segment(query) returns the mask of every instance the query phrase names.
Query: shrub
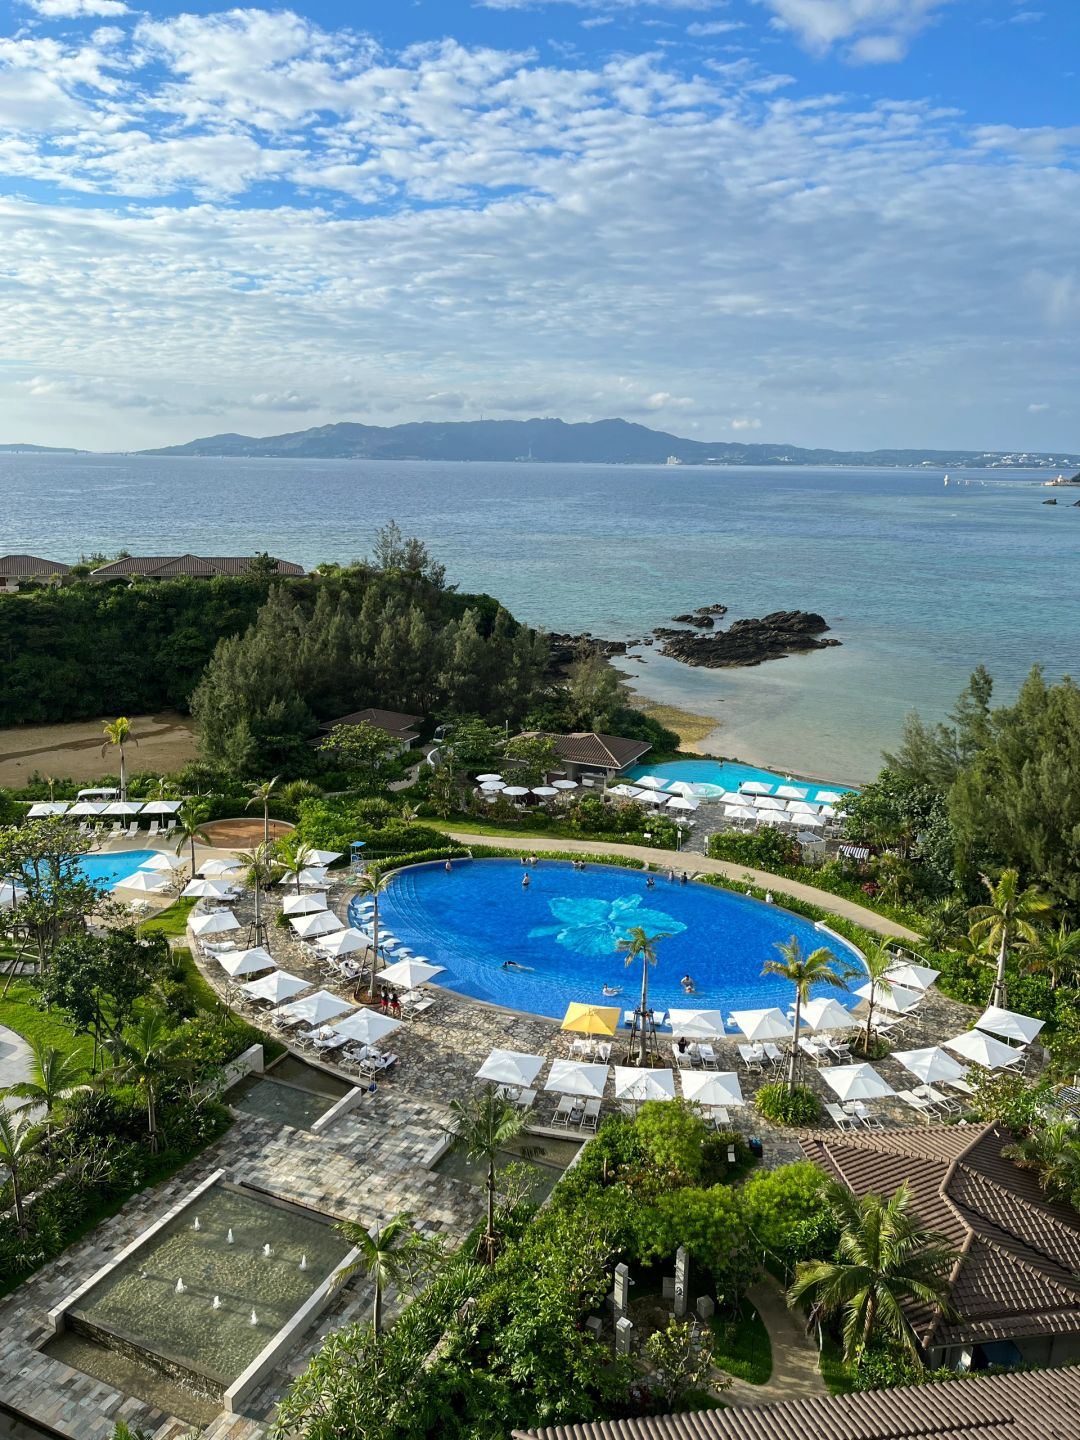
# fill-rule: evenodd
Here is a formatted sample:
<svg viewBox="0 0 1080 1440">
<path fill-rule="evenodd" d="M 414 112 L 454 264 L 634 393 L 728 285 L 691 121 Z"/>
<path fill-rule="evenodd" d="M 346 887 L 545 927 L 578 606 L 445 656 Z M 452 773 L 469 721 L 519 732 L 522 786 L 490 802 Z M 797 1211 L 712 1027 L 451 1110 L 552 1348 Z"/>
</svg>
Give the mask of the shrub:
<svg viewBox="0 0 1080 1440">
<path fill-rule="evenodd" d="M 645 1160 L 663 1174 L 669 1184 L 685 1184 L 701 1178 L 703 1164 L 703 1146 L 707 1137 L 707 1130 L 701 1118 L 682 1100 L 664 1102 L 652 1101 L 641 1106 L 636 1122 L 636 1132 Z"/>
<path fill-rule="evenodd" d="M 731 831 L 714 833 L 708 839 L 708 853 L 711 857 L 735 862 L 767 870 L 798 864 L 801 857 L 800 847 L 793 837 L 783 834 L 776 827 L 767 826 L 753 833 L 744 833 Z"/>
<path fill-rule="evenodd" d="M 814 1091 L 808 1087 L 800 1085 L 791 1090 L 784 1081 L 774 1081 L 761 1086 L 755 1098 L 756 1106 L 763 1117 L 777 1124 L 789 1126 L 803 1126 L 811 1124 L 820 1116 L 820 1103 Z"/>
</svg>

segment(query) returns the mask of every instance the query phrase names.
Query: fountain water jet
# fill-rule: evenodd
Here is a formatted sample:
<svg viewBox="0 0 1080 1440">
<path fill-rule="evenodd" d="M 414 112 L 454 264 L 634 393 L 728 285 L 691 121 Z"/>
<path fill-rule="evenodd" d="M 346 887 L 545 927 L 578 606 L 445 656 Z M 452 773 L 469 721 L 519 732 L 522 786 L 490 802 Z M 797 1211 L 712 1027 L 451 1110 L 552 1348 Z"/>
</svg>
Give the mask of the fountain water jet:
<svg viewBox="0 0 1080 1440">
<path fill-rule="evenodd" d="M 227 1234 L 227 1243 L 231 1246 L 234 1242 L 234 1236 L 232 1228 L 229 1228 Z"/>
<path fill-rule="evenodd" d="M 270 1243 L 268 1242 L 264 1244 L 262 1252 L 265 1257 L 269 1258 L 272 1252 Z"/>
<path fill-rule="evenodd" d="M 254 1308 L 251 1311 L 249 1323 L 251 1326 L 255 1326 L 258 1324 L 258 1320 L 256 1312 Z"/>
<path fill-rule="evenodd" d="M 201 1225 L 200 1220 L 197 1214 L 194 1219 L 193 1230 L 197 1232 L 201 1230 Z"/>
<path fill-rule="evenodd" d="M 212 1304 L 212 1308 L 216 1310 L 221 1308 L 222 1303 L 219 1296 L 215 1294 Z"/>
<path fill-rule="evenodd" d="M 178 1277 L 175 1288 L 175 1294 L 183 1294 L 186 1290 L 182 1277 Z"/>
<path fill-rule="evenodd" d="M 305 1252 L 301 1259 L 299 1268 L 302 1270 L 306 1270 L 308 1267 L 307 1260 L 307 1256 Z"/>
</svg>

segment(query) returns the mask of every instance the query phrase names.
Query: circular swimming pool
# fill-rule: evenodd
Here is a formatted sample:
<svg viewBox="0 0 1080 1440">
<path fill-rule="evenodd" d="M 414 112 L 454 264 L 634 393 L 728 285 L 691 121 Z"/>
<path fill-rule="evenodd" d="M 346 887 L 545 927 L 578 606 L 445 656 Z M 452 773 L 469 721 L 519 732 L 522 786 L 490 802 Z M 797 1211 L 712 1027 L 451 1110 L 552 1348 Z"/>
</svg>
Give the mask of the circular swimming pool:
<svg viewBox="0 0 1080 1440">
<path fill-rule="evenodd" d="M 463 995 L 560 1020 L 571 1000 L 603 1003 L 602 988 L 606 983 L 623 989 L 617 1002 L 631 1008 L 640 985 L 640 968 L 627 969 L 616 945 L 632 926 L 669 936 L 657 944 L 658 961 L 650 973 L 650 995 L 656 1007 L 689 1006 L 729 1010 L 790 1005 L 794 994 L 787 982 L 760 975 L 764 961 L 776 957 L 775 943 L 796 937 L 806 953 L 825 943 L 845 964 L 859 959 L 854 947 L 816 930 L 813 923 L 782 909 L 700 883 L 670 883 L 659 875 L 650 889 L 643 871 L 593 864 L 576 871 L 570 862 L 543 861 L 529 870 L 530 886 L 521 885 L 525 867 L 515 860 L 456 861 L 448 874 L 442 862 L 412 867 L 397 875 L 380 900 L 380 923 L 412 950 L 447 968 L 436 982 Z M 689 973 L 697 992 L 691 1000 L 684 995 L 680 980 Z"/>
</svg>

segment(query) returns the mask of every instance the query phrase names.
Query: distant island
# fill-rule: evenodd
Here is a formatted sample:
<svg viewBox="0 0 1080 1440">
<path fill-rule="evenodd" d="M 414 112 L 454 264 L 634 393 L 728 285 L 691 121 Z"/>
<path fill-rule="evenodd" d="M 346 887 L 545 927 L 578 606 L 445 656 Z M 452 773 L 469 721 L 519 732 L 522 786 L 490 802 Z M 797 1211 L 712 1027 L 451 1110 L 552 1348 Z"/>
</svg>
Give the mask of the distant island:
<svg viewBox="0 0 1080 1440">
<path fill-rule="evenodd" d="M 892 449 L 845 451 L 776 444 L 690 440 L 616 418 L 578 424 L 540 418 L 520 421 L 413 422 L 387 427 L 345 422 L 261 438 L 229 433 L 195 440 L 185 444 L 142 451 L 141 455 L 252 458 L 417 460 L 546 463 L 769 465 L 936 468 L 1072 468 L 1080 466 L 1080 455 L 944 450 Z"/>
<path fill-rule="evenodd" d="M 11 443 L 7 444 L 0 444 L 0 453 L 8 454 L 31 453 L 71 454 L 85 453 L 74 447 L 57 447 L 23 443 Z"/>
</svg>

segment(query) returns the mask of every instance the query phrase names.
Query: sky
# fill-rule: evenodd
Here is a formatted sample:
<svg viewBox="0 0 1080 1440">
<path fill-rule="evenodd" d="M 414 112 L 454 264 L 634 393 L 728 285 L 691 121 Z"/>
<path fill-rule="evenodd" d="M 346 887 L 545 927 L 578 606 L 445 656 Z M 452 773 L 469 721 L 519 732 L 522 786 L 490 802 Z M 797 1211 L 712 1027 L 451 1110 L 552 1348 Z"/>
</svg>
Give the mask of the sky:
<svg viewBox="0 0 1080 1440">
<path fill-rule="evenodd" d="M 1080 212 L 1080 4 L 1075 0 L 363 0 L 309 0 L 300 8 L 134 5 L 126 0 L 0 0 L 0 440 L 127 450 L 229 431 L 266 435 L 338 421 L 618 416 L 699 439 L 773 441 L 834 447 L 929 446 L 1048 451 L 1079 448 Z"/>
</svg>

